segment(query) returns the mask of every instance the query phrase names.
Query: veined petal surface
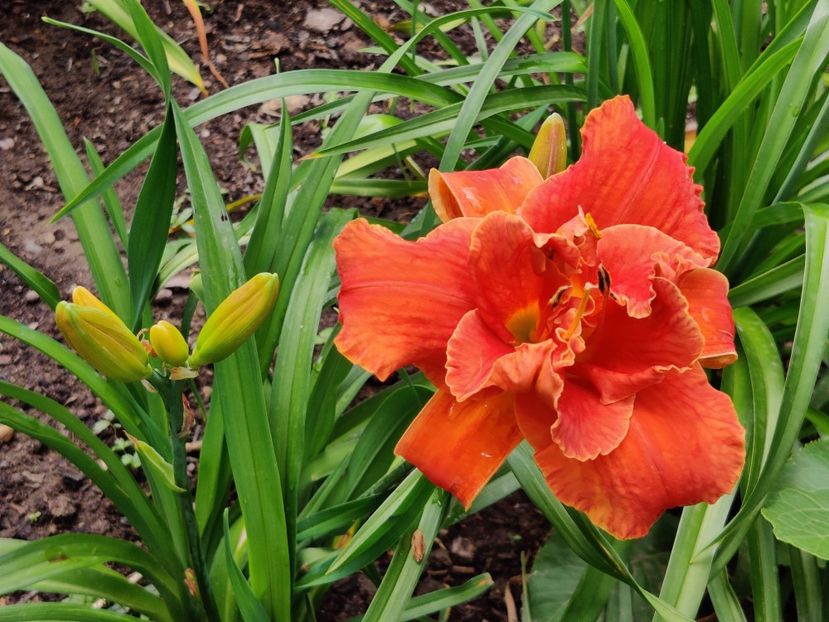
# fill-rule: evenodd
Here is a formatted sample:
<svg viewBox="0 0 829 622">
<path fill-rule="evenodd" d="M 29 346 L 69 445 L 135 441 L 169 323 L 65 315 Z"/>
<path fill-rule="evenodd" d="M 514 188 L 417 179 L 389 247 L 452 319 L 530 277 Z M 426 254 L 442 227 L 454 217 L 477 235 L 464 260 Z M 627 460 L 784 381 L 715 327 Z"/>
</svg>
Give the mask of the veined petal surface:
<svg viewBox="0 0 829 622">
<path fill-rule="evenodd" d="M 469 400 L 459 403 L 446 390 L 438 390 L 408 428 L 394 452 L 416 466 L 430 481 L 453 494 L 467 508 L 512 450 L 522 438 L 515 421 L 511 395 L 499 392 L 485 399 Z"/>
<path fill-rule="evenodd" d="M 474 170 L 442 173 L 436 169 L 430 170 L 428 186 L 434 209 L 443 222 L 463 216 L 480 217 L 496 211 L 515 212 L 529 192 L 544 181 L 534 164 L 526 158 L 518 156 L 511 158 L 498 169 Z"/>
<path fill-rule="evenodd" d="M 714 368 L 722 368 L 734 362 L 737 356 L 734 340 L 735 328 L 732 310 L 727 296 L 729 287 L 727 278 L 721 273 L 708 268 L 701 268 L 687 272 L 680 277 L 677 284 L 688 303 L 690 315 L 694 318 L 704 338 L 704 346 L 699 360 L 703 367 Z"/>
<path fill-rule="evenodd" d="M 670 236 L 685 243 L 710 262 L 719 253 L 719 239 L 707 222 L 700 197 L 701 187 L 693 182 L 692 169 L 686 165 L 686 155 L 667 146 L 656 133 L 639 121 L 629 97 L 621 96 L 607 101 L 589 114 L 582 129 L 583 145 L 582 157 L 565 171 L 546 180 L 529 194 L 518 211 L 537 232 L 553 232 L 575 215 L 580 207 L 594 218 L 600 228 L 627 223 L 653 226 Z"/>
<path fill-rule="evenodd" d="M 698 366 L 685 372 L 671 374 L 658 385 L 637 394 L 628 434 L 617 448 L 607 455 L 588 461 L 579 461 L 566 457 L 558 445 L 551 442 L 545 447 L 536 446 L 536 459 L 552 490 L 561 501 L 586 513 L 594 523 L 620 538 L 643 537 L 661 513 L 672 507 L 713 501 L 732 490 L 738 480 L 744 461 L 744 431 L 728 396 L 710 386 L 702 369 Z"/>
<path fill-rule="evenodd" d="M 475 220 L 462 218 L 443 225 L 416 242 L 406 241 L 384 228 L 359 219 L 348 224 L 334 242 L 341 287 L 339 298 L 340 321 L 344 327 L 336 339 L 336 345 L 346 357 L 384 380 L 397 369 L 408 364 L 417 364 L 435 383 L 442 384 L 445 371 L 446 344 L 462 316 L 474 306 L 474 293 L 467 265 L 469 241 Z"/>
</svg>

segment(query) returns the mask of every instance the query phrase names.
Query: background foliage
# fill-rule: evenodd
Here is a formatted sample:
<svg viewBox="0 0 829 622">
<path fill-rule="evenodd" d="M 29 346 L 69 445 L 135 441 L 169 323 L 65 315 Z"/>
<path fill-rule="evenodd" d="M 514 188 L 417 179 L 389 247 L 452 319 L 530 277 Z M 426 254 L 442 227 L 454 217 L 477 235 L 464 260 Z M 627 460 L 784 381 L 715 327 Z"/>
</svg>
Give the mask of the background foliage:
<svg viewBox="0 0 829 622">
<path fill-rule="evenodd" d="M 676 149 L 685 149 L 705 192 L 708 214 L 724 244 L 718 267 L 730 277 L 741 359 L 715 379 L 732 397 L 748 433 L 748 461 L 738 490 L 711 506 L 698 505 L 663 519 L 646 539 L 632 543 L 616 542 L 553 498 L 525 445 L 518 448 L 470 511 L 474 512 L 521 487 L 556 528 L 524 584 L 523 620 L 694 618 L 706 597 L 719 619 L 824 619 L 829 606 L 827 466 L 829 462 L 829 378 L 825 375 L 829 280 L 829 167 L 827 163 L 829 2 L 823 0 L 673 2 L 504 0 L 485 7 L 475 0 L 452 15 L 431 18 L 415 2 L 396 0 L 411 15 L 406 43 L 400 45 L 349 0 L 331 1 L 374 41 L 385 62 L 374 72 L 309 69 L 279 73 L 234 86 L 184 108 L 172 97 L 172 70 L 199 85 L 200 79 L 135 0 L 93 3 L 141 46 L 89 31 L 129 55 L 154 78 L 165 97 L 165 120 L 90 178 L 46 95 L 25 61 L 0 43 L 0 72 L 32 117 L 67 203 L 54 218 L 72 217 L 100 297 L 135 329 L 150 326 L 152 298 L 172 276 L 199 263 L 182 325 L 185 335 L 197 303 L 209 312 L 233 289 L 258 271 L 278 272 L 283 286 L 272 319 L 232 357 L 216 365 L 193 507 L 157 465 L 175 465 L 181 443 L 170 404 L 139 386 L 107 381 L 62 344 L 9 318 L 0 317 L 0 330 L 49 356 L 88 386 L 141 445 L 142 481 L 65 406 L 25 388 L 0 380 L 0 420 L 64 454 L 112 500 L 141 537 L 142 546 L 107 537 L 67 533 L 32 542 L 0 540 L 0 593 L 34 589 L 74 596 L 61 602 L 3 607 L 0 620 L 120 620 L 137 613 L 154 620 L 311 620 L 328 584 L 362 570 L 380 586 L 363 620 L 427 619 L 488 589 L 489 577 L 412 598 L 437 530 L 464 516 L 454 502 L 390 452 L 432 389 L 420 375 L 408 375 L 352 406 L 368 376 L 332 348 L 333 330 L 317 331 L 323 311 L 333 305 L 336 288 L 331 241 L 354 211 L 322 208 L 331 193 L 395 198 L 423 192 L 426 180 L 415 165 L 404 180 L 382 173 L 425 152 L 444 170 L 491 167 L 531 147 L 535 127 L 554 109 L 568 121 L 571 161 L 579 155 L 578 129 L 587 111 L 614 93 L 630 93 L 646 122 Z M 269 99 L 313 93 L 332 94 L 327 103 L 271 126 L 249 126 L 244 135 L 257 149 L 265 179 L 263 195 L 245 217 L 232 221 L 194 126 Z M 118 181 L 149 158 L 151 163 L 130 219 L 111 201 L 104 210 L 98 200 Z M 0 258 L 52 308 L 61 296 L 50 279 L 0 245 Z M 324 119 L 331 126 L 314 158 L 292 160 L 292 127 L 312 119 Z M 167 236 L 180 176 L 185 177 L 196 238 Z M 437 223 L 428 204 L 410 224 L 382 223 L 417 238 Z M 479 48 L 475 59 L 462 53 L 452 38 L 454 27 L 471 23 Z M 428 38 L 444 49 L 450 62 L 438 65 L 418 55 L 418 44 Z M 27 412 L 28 406 L 65 425 L 66 435 Z M 110 564 L 141 572 L 142 583 L 132 584 Z M 395 553 L 382 578 L 374 562 L 391 548 Z M 105 597 L 109 607 L 93 610 L 81 596 Z M 549 51 L 549 22 L 557 25 L 562 40 Z M 423 554 L 412 552 L 413 534 L 422 534 Z M 372 101 L 386 106 L 384 115 L 368 114 Z"/>
</svg>

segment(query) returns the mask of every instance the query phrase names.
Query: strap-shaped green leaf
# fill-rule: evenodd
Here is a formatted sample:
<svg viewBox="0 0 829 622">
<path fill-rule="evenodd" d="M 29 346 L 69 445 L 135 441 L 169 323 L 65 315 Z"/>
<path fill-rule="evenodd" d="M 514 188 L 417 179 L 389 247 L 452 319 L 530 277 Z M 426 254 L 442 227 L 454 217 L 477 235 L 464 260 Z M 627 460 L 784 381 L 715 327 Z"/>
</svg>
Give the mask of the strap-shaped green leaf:
<svg viewBox="0 0 829 622">
<path fill-rule="evenodd" d="M 125 615 L 102 609 L 95 609 L 86 605 L 63 603 L 27 603 L 23 604 L 9 605 L 0 608 L 0 622 L 31 622 L 35 620 L 42 622 L 126 622 L 136 620 L 133 616 Z"/>
<path fill-rule="evenodd" d="M 165 250 L 176 191 L 177 168 L 177 151 L 175 121 L 168 105 L 162 131 L 145 178 L 138 196 L 130 229 L 127 252 L 132 306 L 131 324 L 135 330 L 140 326 L 142 313 L 157 276 L 160 263 Z"/>
<path fill-rule="evenodd" d="M 785 149 L 799 114 L 811 89 L 814 75 L 822 69 L 829 51 L 829 2 L 821 0 L 817 3 L 805 33 L 803 43 L 793 61 L 774 106 L 743 194 L 734 216 L 729 235 L 724 241 L 718 265 L 723 271 L 731 266 L 745 237 L 746 229 L 761 204 L 778 161 Z"/>
<path fill-rule="evenodd" d="M 14 254 L 11 250 L 0 242 L 0 262 L 6 265 L 13 270 L 26 285 L 37 293 L 40 297 L 53 310 L 60 300 L 60 294 L 57 287 L 54 282 L 32 266 Z"/>
<path fill-rule="evenodd" d="M 305 460 L 306 412 L 312 388 L 311 372 L 317 328 L 329 288 L 329 284 L 335 265 L 333 239 L 353 216 L 350 211 L 332 210 L 321 217 L 297 278 L 286 312 L 285 321 L 290 330 L 283 331 L 279 343 L 279 355 L 276 362 L 271 389 L 269 419 L 276 422 L 275 437 L 277 461 L 283 485 L 289 545 L 293 552 L 296 535 L 296 517 L 299 512 L 299 488 Z"/>
<path fill-rule="evenodd" d="M 806 264 L 796 331 L 782 396 L 779 415 L 763 470 L 755 486 L 746 497 L 738 514 L 728 525 L 718 540 L 720 544 L 714 568 L 716 573 L 723 568 L 734 553 L 765 502 L 766 498 L 798 438 L 821 365 L 826 339 L 829 332 L 829 309 L 823 299 L 824 292 L 829 291 L 829 205 L 804 205 L 806 229 Z"/>
<path fill-rule="evenodd" d="M 233 594 L 244 622 L 268 622 L 269 618 L 264 608 L 255 595 L 235 560 L 231 546 L 231 538 L 228 520 L 228 510 L 226 509 L 223 515 L 224 547 L 224 554 L 230 580 L 233 590 Z"/>
<path fill-rule="evenodd" d="M 249 340 L 231 356 L 216 365 L 213 399 L 219 401 L 224 416 L 225 432 L 231 465 L 247 529 L 251 586 L 270 616 L 289 620 L 291 606 L 290 587 L 293 573 L 290 566 L 280 479 L 260 379 L 254 344 Z M 240 251 L 205 151 L 177 105 L 172 104 L 183 164 L 194 210 L 205 303 L 209 313 L 245 279 Z"/>
<path fill-rule="evenodd" d="M 71 144 L 57 113 L 28 64 L 21 58 L 0 42 L 0 71 L 8 82 L 12 90 L 27 110 L 50 159 L 64 197 L 69 200 L 79 194 L 89 182 L 86 171 Z M 81 207 L 72 217 L 96 286 L 102 300 L 121 317 L 129 317 L 129 294 L 126 276 L 121 259 L 111 235 L 101 208 L 93 202 L 85 200 L 76 203 Z"/>
<path fill-rule="evenodd" d="M 400 540 L 388 569 L 363 618 L 363 622 L 383 622 L 387 620 L 400 620 L 422 573 L 428 563 L 429 555 L 449 504 L 449 494 L 441 489 L 435 489 L 426 503 L 416 529 L 411 533 L 405 532 Z"/>
</svg>

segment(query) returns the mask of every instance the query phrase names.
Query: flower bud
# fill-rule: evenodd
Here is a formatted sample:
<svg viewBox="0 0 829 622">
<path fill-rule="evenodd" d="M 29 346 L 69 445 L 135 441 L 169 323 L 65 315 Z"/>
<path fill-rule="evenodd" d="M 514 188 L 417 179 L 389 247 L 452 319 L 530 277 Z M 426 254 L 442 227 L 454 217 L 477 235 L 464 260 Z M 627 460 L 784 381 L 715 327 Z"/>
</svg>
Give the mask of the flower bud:
<svg viewBox="0 0 829 622">
<path fill-rule="evenodd" d="M 279 279 L 276 274 L 260 273 L 253 277 L 223 300 L 208 318 L 199 334 L 193 352 L 187 362 L 191 368 L 222 360 L 231 354 L 253 334 L 271 312 L 275 303 L 279 289 Z"/>
<path fill-rule="evenodd" d="M 114 312 L 87 289 L 82 286 L 76 286 L 72 292 L 72 302 L 80 306 L 89 307 L 93 307 L 114 315 Z"/>
<path fill-rule="evenodd" d="M 62 301 L 56 306 L 55 317 L 58 328 L 66 340 L 81 356 L 101 373 L 107 377 L 125 382 L 134 382 L 146 377 L 152 372 L 146 352 L 138 339 L 112 311 L 84 288 L 77 288 L 73 294 L 73 304 Z"/>
<path fill-rule="evenodd" d="M 179 330 L 172 324 L 165 320 L 161 320 L 151 327 L 149 331 L 150 342 L 156 354 L 167 364 L 174 367 L 183 366 L 187 359 L 189 354 L 189 348 L 187 343 Z"/>
<path fill-rule="evenodd" d="M 566 166 L 567 153 L 566 134 L 565 126 L 562 118 L 558 113 L 553 113 L 543 122 L 530 151 L 529 158 L 545 179 L 563 170 Z"/>
</svg>

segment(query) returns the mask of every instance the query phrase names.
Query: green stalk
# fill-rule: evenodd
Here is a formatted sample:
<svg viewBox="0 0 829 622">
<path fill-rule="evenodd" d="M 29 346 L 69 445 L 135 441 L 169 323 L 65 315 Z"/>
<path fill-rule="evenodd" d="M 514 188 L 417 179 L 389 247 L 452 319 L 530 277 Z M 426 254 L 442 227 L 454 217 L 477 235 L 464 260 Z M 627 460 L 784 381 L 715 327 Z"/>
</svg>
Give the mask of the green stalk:
<svg viewBox="0 0 829 622">
<path fill-rule="evenodd" d="M 161 376 L 157 372 L 149 378 L 164 402 L 168 414 L 169 438 L 171 446 L 173 472 L 175 485 L 183 491 L 176 494 L 180 513 L 186 529 L 189 566 L 194 572 L 198 587 L 198 591 L 207 620 L 218 622 L 220 619 L 209 581 L 207 569 L 199 535 L 198 525 L 193 507 L 193 502 L 186 470 L 186 453 L 184 444 L 179 436 L 183 421 L 182 385 Z"/>
<path fill-rule="evenodd" d="M 780 594 L 780 587 L 775 549 L 775 540 L 770 526 L 764 518 L 757 517 L 747 535 L 747 542 L 749 550 L 751 591 L 753 596 L 755 622 L 772 622 L 782 619 L 782 608 Z"/>
<path fill-rule="evenodd" d="M 797 612 L 799 621 L 812 622 L 819 622 L 824 619 L 823 614 L 823 602 L 826 592 L 821 585 L 820 571 L 817 559 L 808 553 L 793 546 L 787 546 L 788 551 Z"/>
<path fill-rule="evenodd" d="M 686 507 L 683 511 L 676 537 L 660 594 L 661 599 L 674 607 L 682 614 L 692 618 L 696 615 L 708 584 L 712 565 L 716 549 L 708 546 L 722 531 L 734 497 L 734 492 L 721 498 L 713 505 L 702 504 Z M 653 621 L 661 621 L 665 619 L 656 614 Z"/>
</svg>

